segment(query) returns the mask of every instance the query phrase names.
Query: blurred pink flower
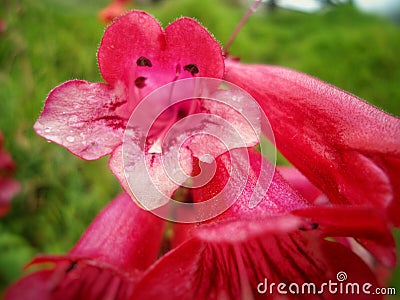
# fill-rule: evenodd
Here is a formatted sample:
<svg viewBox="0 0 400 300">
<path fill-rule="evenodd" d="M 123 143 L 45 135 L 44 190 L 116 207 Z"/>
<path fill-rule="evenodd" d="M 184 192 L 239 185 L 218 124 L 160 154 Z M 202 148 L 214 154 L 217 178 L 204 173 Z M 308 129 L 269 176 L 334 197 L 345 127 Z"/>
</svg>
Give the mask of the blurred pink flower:
<svg viewBox="0 0 400 300">
<path fill-rule="evenodd" d="M 106 24 L 110 23 L 111 22 L 116 18 L 124 14 L 127 10 L 124 5 L 126 3 L 134 0 L 113 0 L 112 2 L 99 12 L 98 16 L 101 21 Z"/>
<path fill-rule="evenodd" d="M 8 211 L 10 207 L 10 202 L 15 195 L 20 191 L 20 185 L 17 181 L 12 178 L 12 176 L 15 170 L 15 164 L 11 156 L 4 148 L 4 137 L 0 131 L 0 217 L 5 215 Z"/>
</svg>

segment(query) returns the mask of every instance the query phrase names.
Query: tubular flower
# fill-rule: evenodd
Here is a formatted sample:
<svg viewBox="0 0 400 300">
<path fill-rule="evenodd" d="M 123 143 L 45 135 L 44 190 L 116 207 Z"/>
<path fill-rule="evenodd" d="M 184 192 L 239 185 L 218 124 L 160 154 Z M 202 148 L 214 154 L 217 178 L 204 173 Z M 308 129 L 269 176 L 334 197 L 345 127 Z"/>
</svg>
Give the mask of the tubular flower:
<svg viewBox="0 0 400 300">
<path fill-rule="evenodd" d="M 168 83 L 173 83 L 180 79 L 202 77 L 222 79 L 224 67 L 221 47 L 206 30 L 194 20 L 187 18 L 182 18 L 172 23 L 163 31 L 156 19 L 143 12 L 134 11 L 115 21 L 106 31 L 98 52 L 99 69 L 107 83 L 91 83 L 79 80 L 69 81 L 55 88 L 48 96 L 44 109 L 34 127 L 37 132 L 48 140 L 61 144 L 73 153 L 85 159 L 95 159 L 111 153 L 110 167 L 126 191 L 135 199 L 134 195 L 126 182 L 122 157 L 123 136 L 132 112 L 142 103 L 143 98 L 156 89 Z M 139 154 L 133 152 L 129 167 L 143 173 L 138 155 L 143 155 L 152 180 L 159 183 L 159 188 L 170 198 L 178 186 L 173 182 L 164 174 L 163 161 L 179 150 L 180 154 L 179 164 L 186 173 L 190 174 L 194 159 L 200 157 L 206 144 L 210 145 L 214 143 L 213 137 L 205 138 L 200 142 L 189 136 L 185 147 L 177 148 L 181 145 L 176 143 L 168 148 L 161 151 L 159 144 L 164 140 L 166 133 L 171 126 L 186 116 L 193 114 L 208 114 L 226 120 L 231 124 L 236 122 L 242 133 L 246 126 L 237 114 L 231 112 L 227 109 L 221 109 L 210 101 L 199 99 L 169 107 L 156 119 L 146 137 L 146 146 L 141 145 L 138 138 L 131 142 L 140 147 Z M 179 94 L 179 89 L 171 85 L 170 92 L 157 103 L 160 107 L 168 106 L 169 95 Z M 256 142 L 251 135 L 247 137 L 245 146 L 253 146 Z M 146 122 L 146 115 L 152 108 L 151 106 L 146 112 L 139 116 L 138 121 Z M 150 200 L 154 208 L 159 207 L 166 202 Z"/>
<path fill-rule="evenodd" d="M 17 181 L 12 178 L 12 176 L 15 170 L 15 164 L 12 158 L 8 152 L 3 149 L 4 145 L 4 139 L 2 134 L 0 131 L 0 217 L 5 215 L 8 211 L 10 207 L 10 202 L 13 197 L 18 193 L 20 189 L 20 185 Z"/>
<path fill-rule="evenodd" d="M 370 105 L 357 97 L 307 75 L 277 66 L 248 65 L 226 60 L 226 68 L 225 79 L 245 88 L 259 103 L 271 123 L 276 140 L 277 147 L 286 158 L 318 188 L 326 194 L 331 202 L 343 204 L 370 205 L 387 213 L 395 226 L 400 226 L 400 175 L 400 120 Z"/>
<path fill-rule="evenodd" d="M 311 207 L 290 186 L 279 174 L 275 173 L 271 186 L 259 205 L 252 209 L 248 207 L 247 203 L 254 189 L 255 179 L 261 170 L 259 162 L 261 158 L 259 153 L 253 150 L 249 150 L 251 169 L 254 176 L 250 176 L 245 188 L 238 200 L 225 212 L 212 220 L 175 232 L 179 242 L 172 242 L 176 247 L 166 254 L 145 272 L 140 282 L 135 288 L 131 299 L 155 299 L 161 297 L 172 299 L 281 299 L 283 295 L 265 285 L 265 279 L 271 284 L 292 283 L 300 287 L 305 283 L 314 283 L 317 290 L 330 280 L 339 283 L 336 277 L 344 271 L 351 282 L 361 285 L 367 282 L 376 287 L 378 283 L 373 273 L 366 263 L 349 248 L 337 242 L 327 241 L 325 237 L 351 237 L 364 239 L 371 243 L 377 243 L 383 249 L 379 258 L 388 265 L 395 264 L 395 248 L 393 239 L 384 218 L 369 208 L 333 207 Z M 290 299 L 364 299 L 368 298 L 383 299 L 378 295 L 336 295 L 325 290 L 320 294 L 309 292 L 302 295 L 300 292 L 286 295 Z M 216 176 L 204 189 L 210 191 L 219 190 L 225 178 Z M 205 190 L 199 190 L 192 195 L 198 202 L 204 196 Z M 186 236 L 182 240 L 182 232 L 186 230 Z M 240 174 L 245 171 L 237 170 Z"/>
<path fill-rule="evenodd" d="M 25 299 L 128 299 L 132 293 L 133 288 L 143 273 L 153 262 L 157 257 L 162 238 L 163 224 L 162 220 L 136 206 L 127 194 L 121 194 L 112 201 L 95 219 L 75 246 L 68 254 L 59 256 L 51 255 L 39 255 L 27 266 L 42 264 L 53 264 L 52 268 L 43 269 L 26 276 L 10 287 L 6 293 L 5 298 L 10 300 Z"/>
<path fill-rule="evenodd" d="M 399 211 L 400 133 L 400 122 L 398 118 L 388 115 L 358 98 L 309 76 L 298 72 L 274 66 L 246 65 L 223 58 L 220 46 L 201 25 L 189 18 L 182 18 L 170 24 L 164 31 L 153 17 L 143 12 L 133 11 L 118 19 L 106 30 L 98 52 L 98 58 L 101 74 L 107 83 L 91 83 L 75 79 L 56 87 L 48 96 L 44 109 L 34 127 L 38 134 L 65 147 L 73 153 L 84 159 L 95 159 L 111 153 L 110 167 L 128 192 L 121 161 L 121 151 L 122 137 L 129 117 L 142 98 L 160 86 L 183 78 L 200 77 L 223 78 L 236 84 L 250 93 L 258 102 L 270 121 L 275 136 L 278 149 L 319 189 L 327 196 L 332 203 L 363 205 L 370 205 L 388 213 L 394 225 L 400 225 Z M 144 149 L 149 160 L 153 158 L 154 147 L 162 136 L 163 129 L 180 116 L 170 116 L 150 133 L 148 149 Z M 209 111 L 208 107 L 188 105 L 178 109 L 180 115 L 186 115 L 192 112 Z M 193 163 L 193 156 L 188 153 L 181 163 L 183 168 L 190 169 Z M 152 166 L 154 177 L 159 176 L 161 167 L 157 161 Z M 168 193 L 173 194 L 173 188 L 167 187 Z"/>
<path fill-rule="evenodd" d="M 268 290 L 268 298 L 281 297 L 278 293 L 263 285 L 266 279 L 271 283 L 290 282 L 299 286 L 305 283 L 313 283 L 318 290 L 331 279 L 337 285 L 337 273 L 344 272 L 352 282 L 360 285 L 367 283 L 378 288 L 378 283 L 373 272 L 352 250 L 339 243 L 325 240 L 325 238 L 347 236 L 366 239 L 372 243 L 380 242 L 384 254 L 380 258 L 392 260 L 394 256 L 394 242 L 383 218 L 370 209 L 331 207 L 310 207 L 277 172 L 267 193 L 256 208 L 249 209 L 247 203 L 253 191 L 256 175 L 250 177 L 238 201 L 222 214 L 212 220 L 194 225 L 175 224 L 168 240 L 173 249 L 165 254 L 161 241 L 163 221 L 134 205 L 126 194 L 117 197 L 95 220 L 74 248 L 65 256 L 39 256 L 29 264 L 53 263 L 56 267 L 37 271 L 23 278 L 8 289 L 5 299 L 152 299 L 160 298 L 177 299 L 264 299 Z M 252 176 L 260 173 L 260 154 L 253 150 L 249 150 Z M 219 190 L 223 178 L 216 177 L 204 189 Z M 341 299 L 364 299 L 365 295 L 341 295 Z M 192 195 L 197 202 L 205 194 L 200 190 Z M 338 216 L 352 214 L 352 222 L 346 222 Z M 326 289 L 323 293 L 324 299 L 336 298 Z M 312 300 L 316 293 L 311 291 L 302 298 Z M 157 253 L 162 253 L 161 257 L 157 260 Z M 383 299 L 377 295 L 371 299 Z M 240 174 L 245 170 L 237 170 Z"/>
<path fill-rule="evenodd" d="M 110 154 L 119 158 L 124 131 L 132 111 L 146 95 L 163 85 L 180 79 L 198 77 L 223 78 L 224 66 L 221 48 L 212 36 L 194 20 L 187 18 L 182 18 L 172 23 L 163 31 L 158 22 L 145 12 L 133 11 L 118 19 L 106 30 L 98 52 L 98 58 L 101 74 L 107 83 L 91 83 L 80 80 L 69 81 L 55 88 L 47 98 L 44 109 L 34 126 L 38 134 L 65 147 L 74 154 L 84 159 L 92 160 Z M 153 176 L 161 176 L 162 168 L 158 160 L 153 164 L 153 157 L 158 141 L 163 138 L 164 129 L 169 127 L 176 120 L 193 112 L 200 112 L 213 110 L 205 105 L 195 103 L 187 105 L 184 104 L 167 113 L 163 120 L 158 121 L 148 137 L 147 148 L 143 150 L 148 160 L 152 160 Z M 126 187 L 121 160 L 110 159 L 110 167 L 121 183 Z M 182 165 L 189 169 L 192 164 L 192 156 L 187 150 L 186 159 L 182 161 Z M 168 192 L 172 195 L 173 187 Z"/>
<path fill-rule="evenodd" d="M 266 298 L 258 288 L 265 278 L 273 282 L 313 283 L 320 286 L 344 272 L 352 282 L 360 284 L 367 282 L 376 287 L 378 283 L 370 267 L 348 242 L 354 242 L 374 260 L 387 267 L 393 267 L 396 262 L 395 246 L 389 228 L 392 224 L 399 225 L 400 120 L 377 109 L 354 96 L 304 74 L 278 67 L 246 65 L 223 58 L 221 47 L 204 28 L 192 19 L 182 17 L 162 30 L 153 17 L 143 12 L 133 11 L 118 19 L 106 30 L 98 52 L 98 60 L 101 73 L 106 83 L 91 83 L 80 80 L 68 81 L 51 91 L 35 127 L 38 134 L 65 147 L 79 157 L 90 160 L 111 154 L 109 165 L 125 190 L 135 200 L 126 181 L 123 165 L 123 137 L 126 132 L 129 118 L 145 97 L 161 86 L 186 78 L 201 77 L 224 79 L 241 87 L 253 96 L 270 121 L 278 148 L 301 173 L 282 170 L 283 176 L 296 187 L 297 192 L 276 171 L 267 190 L 262 195 L 260 203 L 251 209 L 249 204 L 259 185 L 268 187 L 263 171 L 273 173 L 273 168 L 252 148 L 254 141 L 250 136 L 242 148 L 227 152 L 216 152 L 214 177 L 205 185 L 192 189 L 181 197 L 182 202 L 195 204 L 205 202 L 221 192 L 228 181 L 233 187 L 245 178 L 245 184 L 235 203 L 222 214 L 208 221 L 187 225 L 175 224 L 169 239 L 170 251 L 142 266 L 138 276 L 129 275 L 133 264 L 107 260 L 112 271 L 122 270 L 132 292 L 120 299 L 150 299 L 162 297 L 172 299 L 239 299 Z M 152 177 L 169 196 L 176 193 L 176 188 L 163 183 L 162 162 L 158 154 L 168 158 L 169 152 L 179 149 L 158 149 L 167 129 L 174 123 L 191 114 L 213 113 L 235 123 L 239 131 L 246 128 L 235 115 L 200 100 L 187 103 L 166 111 L 149 131 L 143 151 Z M 79 250 L 92 233 L 91 228 L 73 250 L 62 259 L 40 258 L 33 262 L 56 261 L 56 268 L 29 275 L 15 286 L 47 281 L 46 291 L 55 279 L 60 290 L 72 282 L 81 291 L 81 284 L 73 274 L 82 268 L 90 275 L 93 264 L 97 266 L 96 251 Z M 204 149 L 214 145 L 213 139 L 189 140 L 180 154 L 179 166 L 188 174 L 195 174 L 208 165 L 200 159 Z M 138 212 L 133 212 L 131 220 L 127 216 L 121 221 L 115 216 L 107 220 L 112 228 L 124 222 L 139 235 L 147 230 L 148 220 L 155 218 L 147 213 L 140 223 L 135 219 Z M 322 298 L 339 298 L 329 294 L 321 295 L 304 295 L 303 299 Z M 130 245 L 127 251 L 134 257 L 140 252 L 135 247 Z M 104 253 L 119 252 L 109 243 Z M 142 173 L 136 172 L 136 184 L 140 184 Z M 232 155 L 240 161 L 235 165 L 229 160 Z M 271 299 L 280 299 L 282 295 L 270 294 Z M 229 190 L 222 200 L 230 201 Z M 161 246 L 158 239 L 151 247 Z M 127 235 L 125 231 L 121 229 L 119 236 Z M 78 250 L 78 267 L 70 263 L 77 261 Z M 358 299 L 364 299 L 366 295 L 358 295 Z M 168 96 L 159 101 L 169 101 Z M 375 294 L 373 299 L 383 299 Z"/>
</svg>

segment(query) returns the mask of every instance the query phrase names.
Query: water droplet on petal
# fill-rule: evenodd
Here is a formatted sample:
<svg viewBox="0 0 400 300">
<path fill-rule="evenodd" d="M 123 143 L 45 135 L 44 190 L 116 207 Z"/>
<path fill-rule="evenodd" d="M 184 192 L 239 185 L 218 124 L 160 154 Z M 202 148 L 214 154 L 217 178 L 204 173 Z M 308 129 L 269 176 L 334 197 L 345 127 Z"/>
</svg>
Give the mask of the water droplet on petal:
<svg viewBox="0 0 400 300">
<path fill-rule="evenodd" d="M 80 135 L 83 147 L 84 146 L 88 145 L 87 144 L 86 138 L 84 133 L 81 132 Z"/>
<path fill-rule="evenodd" d="M 50 133 L 51 132 L 51 128 L 50 127 L 46 127 L 44 131 L 46 133 Z"/>
<path fill-rule="evenodd" d="M 79 119 L 76 115 L 71 116 L 68 120 L 68 124 L 70 125 L 73 125 L 77 123 Z"/>
<path fill-rule="evenodd" d="M 73 143 L 75 140 L 76 139 L 72 136 L 67 136 L 66 139 L 68 142 Z"/>
</svg>

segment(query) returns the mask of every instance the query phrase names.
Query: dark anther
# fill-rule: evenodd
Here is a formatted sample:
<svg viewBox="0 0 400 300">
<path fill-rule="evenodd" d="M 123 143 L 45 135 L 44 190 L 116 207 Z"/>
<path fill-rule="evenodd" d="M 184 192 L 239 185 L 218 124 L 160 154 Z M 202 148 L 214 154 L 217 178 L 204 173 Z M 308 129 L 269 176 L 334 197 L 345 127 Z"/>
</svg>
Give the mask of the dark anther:
<svg viewBox="0 0 400 300">
<path fill-rule="evenodd" d="M 152 67 L 152 65 L 151 61 L 147 58 L 143 56 L 142 56 L 138 58 L 136 62 L 137 66 L 141 66 Z"/>
<path fill-rule="evenodd" d="M 69 273 L 70 272 L 76 268 L 78 264 L 78 262 L 74 261 L 76 262 L 72 262 L 69 267 L 65 270 L 65 273 Z"/>
<path fill-rule="evenodd" d="M 198 67 L 194 64 L 189 64 L 185 66 L 184 65 L 184 70 L 188 71 L 189 72 L 194 76 L 195 74 L 199 73 L 199 71 Z"/>
<path fill-rule="evenodd" d="M 139 77 L 135 80 L 135 84 L 137 88 L 141 88 L 145 87 L 146 84 L 145 83 L 146 78 L 144 77 Z"/>
<path fill-rule="evenodd" d="M 303 226 L 299 227 L 299 230 L 304 231 L 310 230 L 314 230 L 318 228 L 318 224 L 316 223 L 310 223 L 312 224 L 308 224 L 308 226 Z"/>
</svg>

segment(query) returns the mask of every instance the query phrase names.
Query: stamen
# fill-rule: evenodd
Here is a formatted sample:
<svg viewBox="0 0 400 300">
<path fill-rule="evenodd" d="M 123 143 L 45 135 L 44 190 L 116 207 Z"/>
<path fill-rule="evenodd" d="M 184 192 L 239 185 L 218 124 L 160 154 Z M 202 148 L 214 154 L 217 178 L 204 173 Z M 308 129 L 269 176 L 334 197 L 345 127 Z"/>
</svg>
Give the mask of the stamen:
<svg viewBox="0 0 400 300">
<path fill-rule="evenodd" d="M 261 3 L 266 2 L 266 0 L 254 0 L 253 4 L 252 4 L 235 28 L 227 43 L 225 44 L 224 49 L 224 54 L 227 55 L 230 47 L 238 34 L 251 15 L 256 11 L 258 7 Z"/>
<path fill-rule="evenodd" d="M 193 64 L 189 64 L 185 66 L 184 65 L 184 70 L 185 70 L 191 73 L 192 75 L 193 76 L 198 73 L 199 73 L 199 69 L 198 69 L 197 65 Z"/>
<path fill-rule="evenodd" d="M 136 62 L 137 66 L 141 66 L 152 67 L 152 65 L 151 61 L 147 58 L 143 56 L 142 56 L 138 58 Z"/>
<path fill-rule="evenodd" d="M 146 86 L 145 82 L 147 78 L 145 77 L 138 77 L 135 81 L 135 83 L 136 87 L 141 89 L 142 88 Z"/>
</svg>

